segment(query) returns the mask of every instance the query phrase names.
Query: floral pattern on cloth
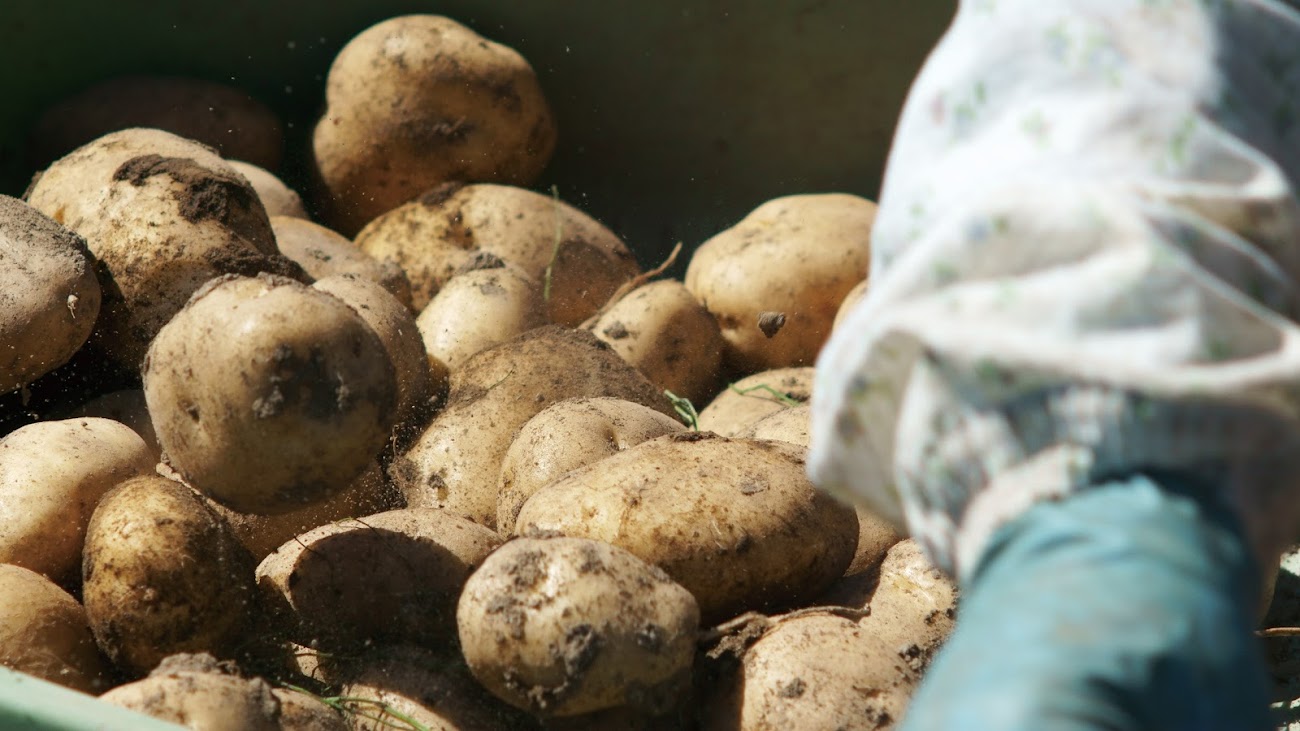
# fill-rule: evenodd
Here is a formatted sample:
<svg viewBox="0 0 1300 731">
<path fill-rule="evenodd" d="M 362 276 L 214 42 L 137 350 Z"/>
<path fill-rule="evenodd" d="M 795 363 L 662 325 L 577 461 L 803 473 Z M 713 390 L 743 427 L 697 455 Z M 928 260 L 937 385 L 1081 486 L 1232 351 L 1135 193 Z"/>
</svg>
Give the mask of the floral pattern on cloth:
<svg viewBox="0 0 1300 731">
<path fill-rule="evenodd" d="M 1229 491 L 1260 559 L 1269 560 L 1294 538 L 1300 525 L 1300 248 L 1300 12 L 1288 3 L 1260 0 L 966 0 L 910 91 L 892 148 L 872 239 L 871 283 L 867 295 L 836 331 L 819 359 L 814 394 L 810 475 L 823 488 L 863 503 L 912 532 L 938 565 L 962 578 L 975 568 L 991 533 L 1038 500 L 1058 498 L 1113 476 L 1157 468 L 1214 475 Z"/>
</svg>

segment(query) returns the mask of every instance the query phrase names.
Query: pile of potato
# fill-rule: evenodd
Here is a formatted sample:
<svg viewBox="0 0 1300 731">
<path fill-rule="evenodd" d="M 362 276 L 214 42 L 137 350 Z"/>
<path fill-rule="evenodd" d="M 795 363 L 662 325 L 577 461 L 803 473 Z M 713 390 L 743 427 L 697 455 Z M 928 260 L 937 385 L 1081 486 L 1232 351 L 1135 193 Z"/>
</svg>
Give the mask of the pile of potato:
<svg viewBox="0 0 1300 731">
<path fill-rule="evenodd" d="M 1 390 L 10 393 L 0 456 L 0 664 L 196 729 L 544 728 L 877 729 L 892 727 L 954 619 L 955 591 L 891 525 L 818 492 L 805 475 L 812 365 L 850 291 L 864 287 L 874 204 L 851 194 L 815 194 L 774 199 L 692 251 L 683 282 L 645 272 L 617 234 L 556 196 L 532 191 L 556 144 L 556 123 L 527 61 L 446 17 L 405 16 L 377 24 L 347 43 L 328 73 L 325 110 L 313 135 L 312 182 L 301 196 L 270 173 L 283 147 L 275 115 L 221 85 L 144 77 L 114 81 L 60 104 L 38 125 L 33 142 L 56 156 L 20 200 L 0 196 Z M 191 118 L 216 108 L 232 117 L 216 125 Z"/>
</svg>

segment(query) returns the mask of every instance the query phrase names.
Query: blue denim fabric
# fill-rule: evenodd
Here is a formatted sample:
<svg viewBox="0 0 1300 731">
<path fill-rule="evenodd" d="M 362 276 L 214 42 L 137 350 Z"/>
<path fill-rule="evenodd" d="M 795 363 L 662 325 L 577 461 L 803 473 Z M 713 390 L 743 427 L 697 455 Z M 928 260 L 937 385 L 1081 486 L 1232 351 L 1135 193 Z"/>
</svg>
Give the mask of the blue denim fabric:
<svg viewBox="0 0 1300 731">
<path fill-rule="evenodd" d="M 1111 480 L 1058 502 L 1040 503 L 998 532 L 964 590 L 956 628 L 929 671 L 902 724 L 902 731 L 1250 731 L 1271 729 L 1266 669 L 1260 644 L 1253 634 L 1259 591 L 1258 571 L 1230 510 L 1220 503 L 1219 490 L 1178 476 L 1150 474 Z"/>
</svg>

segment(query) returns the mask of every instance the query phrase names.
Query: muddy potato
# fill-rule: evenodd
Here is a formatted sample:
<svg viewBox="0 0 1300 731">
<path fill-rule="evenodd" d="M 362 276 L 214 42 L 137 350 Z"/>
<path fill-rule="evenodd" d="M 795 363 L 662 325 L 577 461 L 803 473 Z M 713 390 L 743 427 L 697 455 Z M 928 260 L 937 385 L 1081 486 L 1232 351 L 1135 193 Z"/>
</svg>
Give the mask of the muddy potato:
<svg viewBox="0 0 1300 731">
<path fill-rule="evenodd" d="M 309 218 L 299 194 L 290 188 L 278 177 L 269 171 L 252 163 L 231 159 L 227 162 L 250 183 L 267 212 L 268 216 L 283 216 L 304 219 Z"/>
<path fill-rule="evenodd" d="M 544 304 L 538 283 L 524 274 L 518 267 L 507 265 L 497 257 L 485 253 L 448 280 L 419 315 L 417 322 L 427 353 L 447 364 L 450 369 L 458 368 L 473 355 L 547 323 Z"/>
<path fill-rule="evenodd" d="M 835 317 L 832 324 L 832 330 L 838 327 L 846 317 L 861 300 L 865 297 L 868 285 L 868 280 L 864 280 L 853 287 L 844 298 L 836 313 Z"/>
<path fill-rule="evenodd" d="M 811 366 L 830 332 L 835 315 L 846 294 L 866 276 L 869 263 L 869 238 L 877 206 L 869 200 L 846 194 L 793 195 L 765 202 L 731 228 L 706 241 L 694 252 L 685 276 L 685 285 L 718 320 L 726 345 L 725 358 L 730 367 L 742 374 L 794 366 Z"/>
<path fill-rule="evenodd" d="M 525 501 L 540 489 L 572 470 L 598 461 L 649 439 L 686 430 L 682 423 L 660 412 L 640 404 L 613 398 L 586 398 L 561 401 L 538 413 L 523 426 L 511 444 L 502 462 L 496 528 L 501 534 L 509 534 L 514 528 L 516 516 Z"/>
<path fill-rule="evenodd" d="M 284 278 L 263 275 L 254 278 L 226 277 L 207 284 L 158 335 L 143 366 L 144 392 L 168 464 L 197 490 L 237 511 L 264 514 L 285 513 L 324 499 L 352 483 L 374 460 L 393 431 L 398 381 L 382 340 L 358 313 L 337 297 Z"/>
<path fill-rule="evenodd" d="M 31 136 L 31 152 L 36 164 L 42 165 L 105 134 L 130 128 L 155 128 L 216 148 L 224 157 L 245 160 L 268 169 L 277 169 L 282 155 L 283 137 L 280 121 L 272 111 L 243 91 L 225 84 L 196 79 L 160 76 L 125 76 L 101 82 L 51 107 L 37 122 Z"/>
<path fill-rule="evenodd" d="M 95 694 L 109 686 L 108 673 L 89 627 L 84 608 L 69 594 L 42 575 L 18 566 L 0 563 L 0 665 L 86 693 Z"/>
<path fill-rule="evenodd" d="M 278 253 L 264 207 L 247 181 L 208 147 L 156 129 L 130 129 L 103 136 L 53 163 L 33 184 L 27 196 L 31 205 L 82 236 L 102 269 L 103 306 L 92 340 L 108 357 L 127 370 L 137 370 L 151 340 L 205 282 L 224 273 L 254 274 L 263 271 L 306 278 L 300 267 Z"/>
<path fill-rule="evenodd" d="M 161 449 L 148 412 L 143 390 L 139 389 L 125 389 L 104 394 L 82 404 L 71 411 L 66 418 L 70 419 L 89 418 L 101 418 L 116 421 L 132 429 L 144 442 L 154 463 L 160 461 Z"/>
<path fill-rule="evenodd" d="M 469 580 L 461 596 L 457 615 L 461 645 L 471 672 L 492 693 L 514 705 L 542 716 L 570 716 L 621 706 L 634 706 L 654 710 L 675 702 L 689 677 L 701 617 L 693 596 L 659 570 L 621 549 L 596 540 L 562 538 L 513 540 L 491 555 Z"/>
<path fill-rule="evenodd" d="M 90 336 L 100 308 L 101 290 L 85 240 L 36 209 L 17 199 L 0 195 L 0 258 L 5 263 L 0 268 L 0 300 L 4 306 L 0 321 L 0 393 L 12 391 L 25 386 L 68 361 Z"/>
<path fill-rule="evenodd" d="M 102 496 L 117 484 L 135 476 L 151 473 L 155 461 L 141 438 L 127 426 L 107 419 L 87 418 L 35 423 L 18 429 L 0 440 L 0 563 L 20 565 L 63 583 L 79 574 L 88 521 Z"/>
<path fill-rule="evenodd" d="M 749 611 L 779 607 L 816 596 L 843 574 L 854 554 L 858 528 L 853 510 L 815 489 L 805 474 L 804 449 L 776 441 L 729 439 L 708 433 L 686 432 L 649 440 L 570 473 L 538 491 L 524 503 L 516 519 L 516 535 L 560 534 L 611 542 L 662 569 L 696 597 L 706 622 L 715 622 Z"/>
<path fill-rule="evenodd" d="M 436 508 L 409 508 L 321 526 L 292 539 L 264 559 L 255 572 L 264 603 L 296 642 L 323 647 L 358 647 L 377 640 L 416 643 L 438 648 L 454 642 L 456 601 L 467 578 L 501 542 L 500 537 L 488 529 Z"/>
<path fill-rule="evenodd" d="M 719 393 L 699 414 L 699 426 L 701 430 L 712 431 L 725 436 L 739 436 L 768 416 L 808 401 L 811 395 L 814 372 L 812 367 L 778 369 L 754 374 L 738 381 Z"/>
<path fill-rule="evenodd" d="M 433 420 L 409 450 L 392 462 L 388 472 L 411 506 L 441 507 L 491 528 L 495 527 L 501 462 L 520 428 L 532 417 L 555 402 L 571 398 L 607 396 L 632 401 L 670 414 L 668 401 L 644 377 L 588 332 L 546 325 L 472 357 L 453 377 L 447 405 Z"/>
<path fill-rule="evenodd" d="M 354 274 L 376 282 L 408 308 L 412 307 L 410 284 L 400 266 L 391 260 L 379 261 L 366 254 L 348 239 L 325 227 L 305 219 L 271 214 L 270 221 L 280 252 L 298 264 L 311 276 L 317 279 L 338 275 Z"/>
<path fill-rule="evenodd" d="M 487 184 L 468 185 L 446 184 L 377 218 L 356 236 L 356 245 L 377 259 L 391 258 L 399 263 L 410 279 L 415 307 L 421 310 L 456 271 L 482 251 L 519 267 L 525 275 L 542 284 L 547 320 L 574 328 L 598 310 L 620 286 L 638 273 L 638 266 L 625 244 L 609 229 L 577 209 L 554 198 L 517 187 Z M 545 285 L 548 267 L 550 271 L 550 288 Z"/>
<path fill-rule="evenodd" d="M 611 306 L 588 328 L 626 360 L 640 370 L 656 385 L 697 403 L 702 403 L 716 393 L 720 378 L 723 344 L 720 330 L 715 319 L 681 283 L 674 280 L 662 280 L 646 284 L 632 291 Z"/>
<path fill-rule="evenodd" d="M 312 287 L 337 297 L 350 306 L 378 336 L 392 364 L 396 378 L 397 394 L 395 417 L 395 438 L 402 443 L 424 426 L 432 412 L 434 396 L 446 390 L 447 383 L 435 381 L 435 375 L 414 316 L 407 308 L 379 284 L 358 275 L 346 274 L 328 277 L 317 281 Z"/>
<path fill-rule="evenodd" d="M 151 671 L 165 656 L 180 652 L 207 652 L 227 659 L 237 654 L 254 617 L 255 590 L 252 560 L 220 517 L 206 506 L 202 498 L 188 487 L 155 475 L 130 479 L 103 496 L 88 526 L 83 563 L 83 597 L 90 624 L 100 648 L 124 672 L 138 677 Z"/>
<path fill-rule="evenodd" d="M 486 39 L 451 19 L 433 15 L 408 15 L 383 21 L 352 38 L 333 61 L 326 82 L 326 109 L 313 134 L 313 152 L 325 218 L 338 230 L 350 236 L 370 220 L 443 182 L 454 181 L 531 185 L 549 161 L 557 138 L 553 116 L 530 64 L 513 49 Z"/>
</svg>

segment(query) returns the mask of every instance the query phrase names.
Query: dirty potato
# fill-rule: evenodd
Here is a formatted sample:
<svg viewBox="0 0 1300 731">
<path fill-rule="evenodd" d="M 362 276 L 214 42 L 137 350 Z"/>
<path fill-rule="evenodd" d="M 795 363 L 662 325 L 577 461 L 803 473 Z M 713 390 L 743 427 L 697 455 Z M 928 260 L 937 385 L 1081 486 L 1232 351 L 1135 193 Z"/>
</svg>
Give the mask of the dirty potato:
<svg viewBox="0 0 1300 731">
<path fill-rule="evenodd" d="M 250 183 L 269 216 L 284 216 L 305 219 L 309 218 L 299 194 L 290 188 L 278 177 L 269 171 L 252 163 L 231 159 L 227 162 Z"/>
<path fill-rule="evenodd" d="M 540 285 L 515 266 L 506 264 L 499 257 L 481 252 L 447 281 L 420 314 L 417 322 L 427 353 L 441 360 L 451 369 L 459 368 L 473 355 L 547 323 Z"/>
<path fill-rule="evenodd" d="M 391 260 L 378 261 L 362 251 L 348 239 L 325 227 L 305 219 L 271 214 L 270 221 L 280 252 L 298 264 L 313 278 L 320 279 L 337 275 L 357 275 L 376 282 L 408 308 L 412 307 L 410 284 L 400 266 Z"/>
<path fill-rule="evenodd" d="M 108 669 L 100 655 L 89 626 L 84 608 L 69 594 L 42 575 L 18 566 L 0 563 L 0 665 L 80 691 L 95 694 L 105 689 L 109 683 Z"/>
</svg>

